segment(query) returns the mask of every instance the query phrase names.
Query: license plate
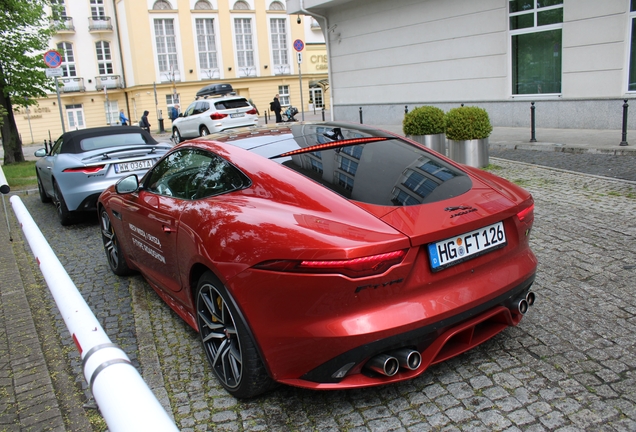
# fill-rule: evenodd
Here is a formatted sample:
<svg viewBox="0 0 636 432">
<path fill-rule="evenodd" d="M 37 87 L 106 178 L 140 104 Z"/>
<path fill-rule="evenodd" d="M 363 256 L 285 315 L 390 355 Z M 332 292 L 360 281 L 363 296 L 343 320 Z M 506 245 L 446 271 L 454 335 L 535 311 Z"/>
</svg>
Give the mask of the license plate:
<svg viewBox="0 0 636 432">
<path fill-rule="evenodd" d="M 154 160 L 150 159 L 146 160 L 136 161 L 131 162 L 114 164 L 115 172 L 117 173 L 121 173 L 151 168 L 154 164 Z"/>
<path fill-rule="evenodd" d="M 506 245 L 506 237 L 502 221 L 480 229 L 469 232 L 434 243 L 428 244 L 430 263 L 433 271 L 437 271 L 449 266 L 474 257 Z"/>
<path fill-rule="evenodd" d="M 233 113 L 235 114 L 230 114 L 231 119 L 232 118 L 236 118 L 243 117 L 246 115 L 243 113 Z"/>
</svg>

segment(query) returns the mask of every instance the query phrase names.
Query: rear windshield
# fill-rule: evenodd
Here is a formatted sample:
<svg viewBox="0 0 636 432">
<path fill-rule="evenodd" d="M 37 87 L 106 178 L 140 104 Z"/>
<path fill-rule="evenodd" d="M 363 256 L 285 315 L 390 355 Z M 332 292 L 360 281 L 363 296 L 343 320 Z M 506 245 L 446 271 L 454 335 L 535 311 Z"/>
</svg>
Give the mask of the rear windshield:
<svg viewBox="0 0 636 432">
<path fill-rule="evenodd" d="M 287 132 L 258 135 L 252 132 L 251 136 L 243 140 L 239 136 L 226 141 L 274 160 L 299 173 L 350 199 L 366 203 L 388 206 L 408 206 L 444 200 L 467 192 L 472 186 L 471 180 L 464 172 L 443 160 L 433 152 L 389 134 L 371 129 L 324 126 L 313 124 L 299 124 L 290 127 Z"/>
<path fill-rule="evenodd" d="M 215 102 L 215 106 L 217 110 L 233 109 L 237 108 L 241 108 L 250 106 L 246 99 L 232 99 Z"/>
<path fill-rule="evenodd" d="M 129 133 L 91 137 L 85 138 L 80 141 L 80 146 L 83 151 L 87 151 L 111 147 L 138 145 L 143 145 L 148 144 L 145 136 L 140 133 L 136 133 Z"/>
</svg>

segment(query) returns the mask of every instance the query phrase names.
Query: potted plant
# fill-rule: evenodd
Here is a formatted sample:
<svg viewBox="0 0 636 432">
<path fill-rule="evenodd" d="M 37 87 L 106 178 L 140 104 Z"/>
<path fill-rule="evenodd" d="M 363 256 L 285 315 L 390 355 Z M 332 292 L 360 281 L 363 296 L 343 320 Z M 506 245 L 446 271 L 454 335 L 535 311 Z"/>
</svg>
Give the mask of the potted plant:
<svg viewBox="0 0 636 432">
<path fill-rule="evenodd" d="M 444 133 L 445 127 L 443 110 L 433 106 L 422 106 L 414 109 L 406 114 L 403 120 L 403 131 L 405 135 L 433 150 L 443 154 L 446 152 L 446 141 Z"/>
<path fill-rule="evenodd" d="M 489 162 L 489 149 L 488 138 L 493 129 L 486 110 L 475 106 L 464 106 L 451 109 L 445 116 L 445 129 L 448 142 L 448 156 L 455 161 L 461 163 L 480 168 L 487 166 Z"/>
</svg>

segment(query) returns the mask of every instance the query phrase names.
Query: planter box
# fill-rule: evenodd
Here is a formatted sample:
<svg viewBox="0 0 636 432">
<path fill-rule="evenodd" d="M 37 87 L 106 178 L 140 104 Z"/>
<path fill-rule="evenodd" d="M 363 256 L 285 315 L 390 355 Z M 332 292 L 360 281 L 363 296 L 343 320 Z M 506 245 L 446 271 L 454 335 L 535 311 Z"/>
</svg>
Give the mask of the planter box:
<svg viewBox="0 0 636 432">
<path fill-rule="evenodd" d="M 489 145 L 488 138 L 483 139 L 457 141 L 453 140 L 448 140 L 448 156 L 454 161 L 474 167 L 481 168 L 486 167 L 489 163 Z"/>
<path fill-rule="evenodd" d="M 429 135 L 418 135 L 410 136 L 410 138 L 426 147 L 443 155 L 446 155 L 446 142 L 445 133 Z"/>
</svg>

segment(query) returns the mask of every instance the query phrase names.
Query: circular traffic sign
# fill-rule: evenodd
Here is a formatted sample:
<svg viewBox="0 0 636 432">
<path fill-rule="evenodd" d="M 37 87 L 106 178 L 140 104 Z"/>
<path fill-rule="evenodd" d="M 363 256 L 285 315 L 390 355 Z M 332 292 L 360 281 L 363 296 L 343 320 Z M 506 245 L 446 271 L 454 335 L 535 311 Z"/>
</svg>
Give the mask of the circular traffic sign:
<svg viewBox="0 0 636 432">
<path fill-rule="evenodd" d="M 56 68 L 60 66 L 62 62 L 61 54 L 54 50 L 48 50 L 44 55 L 44 61 L 46 65 L 50 68 Z"/>
<path fill-rule="evenodd" d="M 295 50 L 299 52 L 303 50 L 304 48 L 304 44 L 302 40 L 298 39 L 297 39 L 293 42 L 293 46 Z"/>
</svg>

